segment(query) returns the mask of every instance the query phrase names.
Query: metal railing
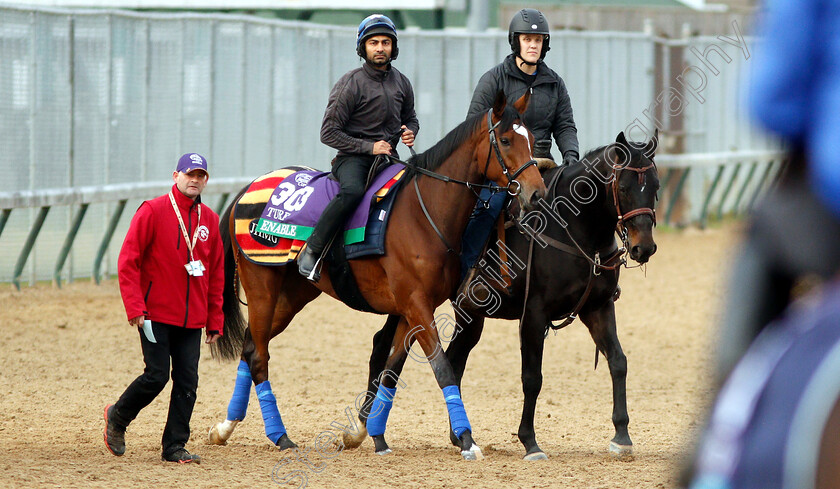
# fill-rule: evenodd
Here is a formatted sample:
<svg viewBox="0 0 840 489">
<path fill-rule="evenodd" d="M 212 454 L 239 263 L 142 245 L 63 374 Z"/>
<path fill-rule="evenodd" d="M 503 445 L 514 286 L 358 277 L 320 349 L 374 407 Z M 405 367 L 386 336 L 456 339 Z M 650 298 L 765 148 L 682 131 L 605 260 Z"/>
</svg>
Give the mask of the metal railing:
<svg viewBox="0 0 840 489">
<path fill-rule="evenodd" d="M 742 215 L 753 207 L 757 199 L 773 185 L 786 160 L 785 153 L 773 151 L 746 151 L 740 152 L 669 155 L 656 156 L 656 160 L 660 175 L 660 196 L 664 198 L 659 206 L 660 212 L 664 204 L 663 222 L 670 225 L 693 223 L 705 228 L 711 218 L 719 220 L 726 214 Z M 701 190 L 694 193 L 695 199 L 689 197 L 685 187 L 690 177 L 700 173 Z M 679 219 L 675 219 L 675 211 L 680 203 L 688 204 L 683 216 Z"/>
<path fill-rule="evenodd" d="M 21 274 L 50 210 L 55 207 L 67 206 L 76 209 L 56 259 L 52 277 L 55 284 L 61 287 L 61 274 L 90 204 L 115 203 L 93 261 L 91 276 L 98 284 L 101 278 L 100 272 L 102 261 L 109 247 L 126 205 L 130 199 L 149 199 L 165 193 L 172 186 L 171 182 L 162 181 L 130 184 L 120 184 L 62 189 L 49 189 L 38 191 L 26 191 L 10 193 L 0 193 L 0 237 L 13 209 L 38 208 L 38 214 L 34 220 L 20 251 L 10 280 L 16 288 L 20 289 Z M 237 192 L 252 180 L 244 178 L 221 178 L 213 180 L 213 185 L 203 196 L 218 195 L 214 209 L 222 210 L 232 194 Z"/>
<path fill-rule="evenodd" d="M 680 202 L 688 206 L 689 221 L 706 227 L 710 219 L 720 219 L 727 213 L 738 215 L 750 210 L 758 197 L 770 187 L 784 162 L 782 152 L 760 152 L 716 153 L 685 155 L 661 155 L 656 158 L 660 176 L 660 191 L 665 199 L 658 209 L 666 208 L 660 222 L 675 225 L 674 212 Z M 36 208 L 38 212 L 18 255 L 11 279 L 12 283 L 19 289 L 22 272 L 50 210 L 55 207 L 67 206 L 76 209 L 56 258 L 51 278 L 60 288 L 62 270 L 90 205 L 114 203 L 94 258 L 90 276 L 98 283 L 101 278 L 101 265 L 129 199 L 149 199 L 164 193 L 172 186 L 171 182 L 163 181 L 34 191 L 0 193 L 0 237 L 13 209 Z M 231 196 L 251 181 L 251 178 L 215 178 L 205 194 L 205 199 L 211 195 L 218 196 L 214 208 L 221 212 Z M 696 173 L 713 174 L 710 179 L 705 179 L 706 187 L 699 202 L 693 202 L 685 189 L 689 176 Z M 680 222 L 687 222 L 684 215 Z"/>
</svg>

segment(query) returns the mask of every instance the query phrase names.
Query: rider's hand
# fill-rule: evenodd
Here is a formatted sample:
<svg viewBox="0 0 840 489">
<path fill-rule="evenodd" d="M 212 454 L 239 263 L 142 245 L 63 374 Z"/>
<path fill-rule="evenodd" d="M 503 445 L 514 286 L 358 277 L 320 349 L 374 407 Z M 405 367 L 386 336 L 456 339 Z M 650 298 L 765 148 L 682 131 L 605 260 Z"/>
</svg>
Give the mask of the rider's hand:
<svg viewBox="0 0 840 489">
<path fill-rule="evenodd" d="M 565 153 L 564 158 L 564 165 L 572 165 L 578 162 L 578 154 L 573 151 L 569 151 Z"/>
<path fill-rule="evenodd" d="M 414 144 L 415 136 L 414 132 L 409 129 L 404 125 L 402 125 L 401 128 L 403 131 L 401 135 L 401 139 L 404 144 L 408 147 L 412 147 Z"/>
<path fill-rule="evenodd" d="M 142 327 L 144 324 L 145 316 L 141 315 L 134 318 L 129 319 L 128 323 L 132 326 L 137 327 Z"/>
<path fill-rule="evenodd" d="M 392 147 L 388 142 L 384 141 L 378 141 L 374 143 L 373 150 L 373 155 L 383 154 L 390 155 Z"/>
</svg>

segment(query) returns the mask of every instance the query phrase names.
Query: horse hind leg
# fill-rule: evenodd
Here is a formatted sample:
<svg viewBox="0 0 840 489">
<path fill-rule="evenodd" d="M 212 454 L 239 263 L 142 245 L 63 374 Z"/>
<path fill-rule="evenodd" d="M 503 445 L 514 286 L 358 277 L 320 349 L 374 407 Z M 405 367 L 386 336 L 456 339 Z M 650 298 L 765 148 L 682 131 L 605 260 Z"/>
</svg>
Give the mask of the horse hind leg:
<svg viewBox="0 0 840 489">
<path fill-rule="evenodd" d="M 627 361 L 617 335 L 614 303 L 610 300 L 598 309 L 581 314 L 580 318 L 588 328 L 599 352 L 604 353 L 607 359 L 612 382 L 613 396 L 613 406 L 612 419 L 615 429 L 615 437 L 610 441 L 609 448 L 610 454 L 617 458 L 628 460 L 633 459 L 633 444 L 628 432 L 629 418 L 626 401 L 626 387 Z"/>
<path fill-rule="evenodd" d="M 244 419 L 251 382 L 255 385 L 267 436 L 280 450 L 296 447 L 286 433 L 268 377 L 268 344 L 270 340 L 284 330 L 303 306 L 319 295 L 320 291 L 308 283 L 292 284 L 299 276 L 295 273 L 289 273 L 283 268 L 260 267 L 249 263 L 242 267 L 240 275 L 248 302 L 249 322 L 237 377 L 237 381 L 229 408 L 228 419 L 211 428 L 210 441 L 216 443 L 226 441 L 239 421 Z M 288 294 L 286 290 L 294 291 L 294 295 Z M 306 282 L 302 278 L 297 282 Z"/>
<path fill-rule="evenodd" d="M 252 380 L 248 363 L 243 359 L 241 359 L 237 369 L 237 375 L 235 383 L 234 391 L 228 405 L 227 415 L 225 421 L 216 424 L 211 427 L 208 434 L 209 444 L 225 445 L 239 422 L 243 421 L 246 415 L 251 390 Z M 250 331 L 246 329 L 245 336 L 245 343 L 252 345 L 252 341 L 250 337 Z"/>
</svg>

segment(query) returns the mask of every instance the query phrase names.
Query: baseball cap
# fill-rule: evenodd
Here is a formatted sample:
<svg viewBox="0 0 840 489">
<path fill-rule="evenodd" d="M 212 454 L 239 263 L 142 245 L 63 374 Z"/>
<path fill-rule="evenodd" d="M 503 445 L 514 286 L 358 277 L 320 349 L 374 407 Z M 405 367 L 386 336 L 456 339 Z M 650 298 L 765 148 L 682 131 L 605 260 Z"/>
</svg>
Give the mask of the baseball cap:
<svg viewBox="0 0 840 489">
<path fill-rule="evenodd" d="M 207 162 L 204 157 L 196 153 L 187 153 L 180 157 L 175 171 L 186 173 L 195 170 L 202 170 L 209 175 L 207 168 Z"/>
</svg>

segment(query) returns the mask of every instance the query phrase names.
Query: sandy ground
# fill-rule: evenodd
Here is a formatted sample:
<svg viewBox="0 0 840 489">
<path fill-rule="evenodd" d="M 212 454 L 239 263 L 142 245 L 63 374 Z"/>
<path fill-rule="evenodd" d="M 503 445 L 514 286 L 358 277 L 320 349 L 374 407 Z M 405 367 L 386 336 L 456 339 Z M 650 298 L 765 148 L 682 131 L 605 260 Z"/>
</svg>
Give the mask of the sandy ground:
<svg viewBox="0 0 840 489">
<path fill-rule="evenodd" d="M 476 488 L 546 487 L 581 488 L 673 488 L 684 447 L 696 431 L 709 398 L 707 365 L 730 254 L 737 238 L 737 228 L 657 232 L 659 250 L 645 270 L 625 270 L 620 281 L 624 292 L 618 304 L 619 335 L 628 358 L 628 403 L 635 456 L 632 461 L 617 461 L 608 456 L 607 445 L 614 432 L 611 422 L 611 386 L 605 360 L 593 371 L 594 346 L 585 327 L 578 322 L 547 339 L 544 364 L 544 384 L 537 408 L 536 428 L 539 444 L 551 458 L 542 462 L 523 462 L 524 450 L 516 437 L 522 401 L 516 322 L 489 320 L 483 338 L 471 357 L 463 387 L 467 411 L 486 460 L 465 463 L 448 441 L 446 407 L 428 366 L 408 361 L 389 423 L 388 440 L 395 453 L 384 457 L 374 455 L 372 441 L 328 459 L 312 449 L 319 435 L 330 429 L 330 422 L 346 420 L 345 410 L 364 389 L 370 341 L 383 317 L 358 313 L 325 296 L 309 305 L 271 346 L 271 379 L 288 432 L 310 454 L 297 460 L 275 450 L 265 437 L 254 393 L 246 420 L 241 423 L 226 447 L 205 445 L 207 428 L 224 419 L 237 364 L 215 362 L 204 345 L 189 449 L 203 456 L 203 464 L 183 466 L 160 461 L 160 439 L 168 404 L 168 387 L 137 419 L 127 431 L 127 454 L 119 459 L 107 452 L 102 440 L 102 412 L 143 369 L 137 334 L 126 323 L 115 280 L 99 286 L 79 282 L 57 289 L 46 284 L 16 292 L 6 285 L 0 293 L 0 487 L 278 487 L 275 480 L 291 475 L 289 487 L 305 487 Z"/>
</svg>

